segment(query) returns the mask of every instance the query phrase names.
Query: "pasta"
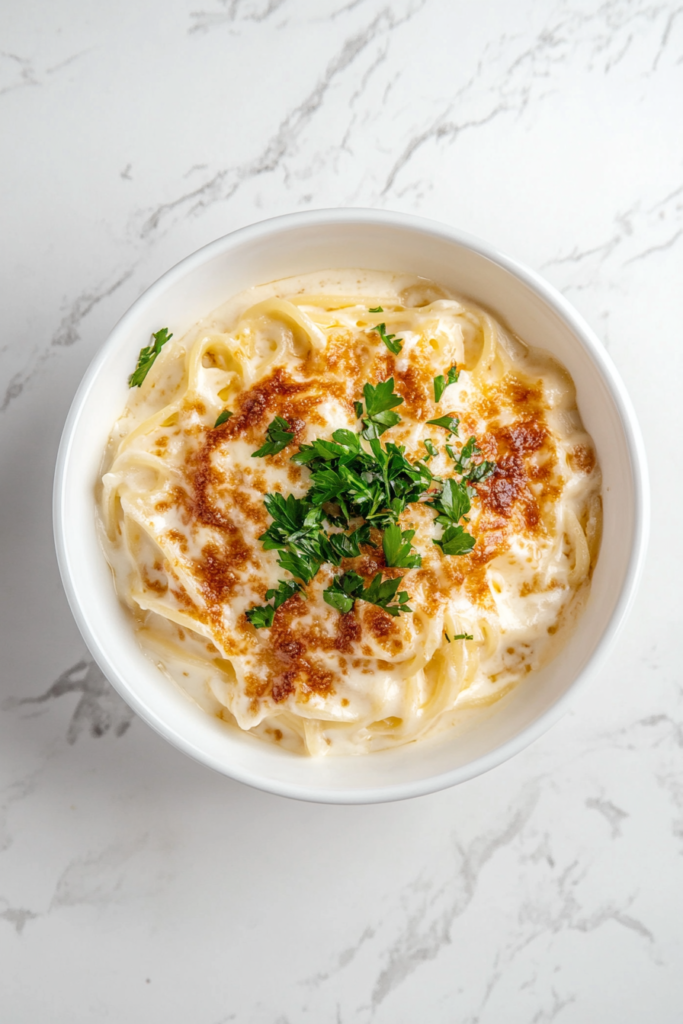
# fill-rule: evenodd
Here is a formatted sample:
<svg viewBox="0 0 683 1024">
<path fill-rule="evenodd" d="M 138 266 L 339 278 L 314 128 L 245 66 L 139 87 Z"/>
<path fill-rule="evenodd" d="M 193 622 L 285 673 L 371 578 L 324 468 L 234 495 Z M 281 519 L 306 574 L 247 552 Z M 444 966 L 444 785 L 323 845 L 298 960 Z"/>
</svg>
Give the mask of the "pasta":
<svg viewBox="0 0 683 1024">
<path fill-rule="evenodd" d="M 408 743 L 453 726 L 469 711 L 491 706 L 558 652 L 586 601 L 601 539 L 601 477 L 591 439 L 582 427 L 573 382 L 562 365 L 508 333 L 487 311 L 425 280 L 399 274 L 353 270 L 310 274 L 248 289 L 157 351 L 140 387 L 134 387 L 108 442 L 97 496 L 103 548 L 143 649 L 173 682 L 210 714 L 288 750 L 312 755 L 359 754 Z M 287 505 L 310 515 L 278 548 L 276 512 Z M 349 477 L 343 467 L 356 467 L 356 497 L 347 500 L 338 480 Z M 336 467 L 336 492 L 320 493 L 326 467 Z M 398 486 L 389 476 L 400 465 L 407 496 L 391 505 Z M 394 406 L 374 416 L 370 404 L 381 391 Z M 331 455 L 335 431 L 352 453 L 345 459 Z M 364 486 L 387 496 L 371 510 Z M 374 470 L 395 451 L 393 469 Z M 314 570 L 300 569 L 302 550 Z"/>
</svg>

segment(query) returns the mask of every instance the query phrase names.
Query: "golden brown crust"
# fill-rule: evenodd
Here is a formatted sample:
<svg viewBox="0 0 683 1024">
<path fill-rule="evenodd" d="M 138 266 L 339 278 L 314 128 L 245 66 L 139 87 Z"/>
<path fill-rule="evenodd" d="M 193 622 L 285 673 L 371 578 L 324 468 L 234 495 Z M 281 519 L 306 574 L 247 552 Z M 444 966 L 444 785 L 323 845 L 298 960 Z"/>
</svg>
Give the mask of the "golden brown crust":
<svg viewBox="0 0 683 1024">
<path fill-rule="evenodd" d="M 193 534 L 207 527 L 216 539 L 202 545 L 200 554 L 189 559 L 187 541 L 181 531 L 167 532 L 184 557 L 205 601 L 206 611 L 192 613 L 208 622 L 227 650 L 248 641 L 256 670 L 245 676 L 246 693 L 253 703 L 268 698 L 278 705 L 290 698 L 305 702 L 314 694 L 329 696 L 334 692 L 334 677 L 323 661 L 331 651 L 351 656 L 351 665 L 364 669 L 363 658 L 377 657 L 378 647 L 390 658 L 400 653 L 407 643 L 403 623 L 377 606 L 366 604 L 347 615 L 338 615 L 333 628 L 306 618 L 308 603 L 301 594 L 288 599 L 275 613 L 268 644 L 253 645 L 254 629 L 243 614 L 238 621 L 237 636 L 226 637 L 221 615 L 247 581 L 260 590 L 259 551 L 245 539 L 240 523 L 252 524 L 256 537 L 268 527 L 269 517 L 262 500 L 267 488 L 266 474 L 256 463 L 253 469 L 225 469 L 226 459 L 216 457 L 238 438 L 260 448 L 267 427 L 276 415 L 285 418 L 294 436 L 292 446 L 266 459 L 285 472 L 291 484 L 306 483 L 308 471 L 290 462 L 307 426 L 320 426 L 323 437 L 327 421 L 317 410 L 329 396 L 352 414 L 354 397 L 361 396 L 363 384 L 395 377 L 395 390 L 404 400 L 400 410 L 405 422 L 421 423 L 448 412 L 447 401 L 435 411 L 432 369 L 417 356 L 406 368 L 397 369 L 397 359 L 366 334 L 352 350 L 346 332 L 332 335 L 325 355 L 307 358 L 299 367 L 305 378 L 296 380 L 281 366 L 236 397 L 234 415 L 218 428 L 193 426 L 185 432 L 195 440 L 185 448 L 183 483 L 172 491 L 172 502 L 157 503 L 158 512 L 175 505 Z M 513 536 L 535 536 L 544 530 L 543 512 L 558 496 L 556 443 L 547 423 L 542 383 L 510 372 L 494 385 L 483 385 L 461 417 L 460 440 L 474 435 L 484 457 L 497 463 L 493 476 L 478 485 L 470 529 L 477 542 L 473 552 L 461 557 L 444 556 L 435 546 L 424 554 L 422 567 L 411 571 L 386 567 L 379 531 L 373 531 L 374 547 L 365 546 L 359 558 L 344 560 L 343 569 L 357 572 L 368 582 L 380 571 L 385 578 L 406 577 L 401 589 L 420 593 L 421 608 L 429 617 L 460 590 L 483 610 L 493 607 L 486 565 L 506 551 Z M 578 444 L 569 455 L 571 463 L 586 473 L 595 465 L 592 449 Z M 402 516 L 404 529 L 425 514 L 424 508 L 408 507 Z M 183 608 L 193 604 L 183 589 L 173 590 Z M 168 451 L 167 434 L 155 441 L 160 452 Z M 385 434 L 384 442 L 402 434 L 403 426 Z M 153 578 L 145 583 L 160 594 L 161 581 Z M 310 598 L 319 582 L 305 589 Z M 198 412 L 198 403 L 194 402 L 186 410 Z"/>
</svg>

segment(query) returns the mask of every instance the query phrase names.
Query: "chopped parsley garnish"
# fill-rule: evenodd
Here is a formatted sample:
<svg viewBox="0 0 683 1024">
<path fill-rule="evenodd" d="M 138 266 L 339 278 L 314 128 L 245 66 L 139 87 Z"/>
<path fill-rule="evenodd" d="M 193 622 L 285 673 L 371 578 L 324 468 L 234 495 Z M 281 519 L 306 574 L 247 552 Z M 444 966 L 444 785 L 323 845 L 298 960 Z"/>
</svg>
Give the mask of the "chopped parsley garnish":
<svg viewBox="0 0 683 1024">
<path fill-rule="evenodd" d="M 309 583 L 317 573 L 323 562 L 339 566 L 343 558 L 358 557 L 361 553 L 360 544 L 370 544 L 370 526 L 366 523 L 350 533 L 325 533 L 321 527 L 326 515 L 321 504 L 313 505 L 307 497 L 298 499 L 291 495 L 286 498 L 280 493 L 265 495 L 266 508 L 274 521 L 259 538 L 264 550 L 278 550 L 278 564 L 304 583 Z"/>
<path fill-rule="evenodd" d="M 332 585 L 323 591 L 323 598 L 326 603 L 343 614 L 347 614 L 352 610 L 356 599 L 363 591 L 364 579 L 355 572 L 348 572 L 334 578 Z"/>
<path fill-rule="evenodd" d="M 439 402 L 446 388 L 452 384 L 457 382 L 459 378 L 459 372 L 454 364 L 448 369 L 446 377 L 439 375 L 434 378 L 434 395 L 435 403 Z"/>
<path fill-rule="evenodd" d="M 473 635 L 464 633 L 460 634 L 455 634 L 452 639 L 455 640 L 474 640 Z M 451 642 L 451 638 L 445 630 L 444 635 L 449 643 Z"/>
<path fill-rule="evenodd" d="M 366 439 L 377 438 L 387 430 L 400 422 L 401 418 L 397 413 L 391 411 L 394 407 L 403 404 L 404 400 L 401 396 L 394 394 L 394 381 L 393 377 L 374 386 L 366 383 L 363 390 L 366 409 L 366 416 L 363 420 L 364 429 L 363 435 Z"/>
<path fill-rule="evenodd" d="M 462 517 L 467 515 L 471 507 L 471 497 L 474 493 L 463 483 L 450 478 L 445 480 L 441 492 L 427 503 L 436 510 L 439 514 L 436 520 L 438 524 L 446 526 L 459 522 Z"/>
<path fill-rule="evenodd" d="M 333 443 L 319 440 L 310 445 L 302 445 L 299 453 L 293 457 L 293 461 L 307 465 L 311 471 L 312 486 L 306 497 L 314 506 L 333 505 L 338 509 L 332 515 L 345 524 L 359 517 L 380 528 L 395 522 L 408 503 L 417 501 L 435 478 L 423 462 L 412 463 L 404 456 L 404 447 L 389 443 L 384 449 L 376 437 L 370 438 L 370 452 L 361 447 L 361 437 L 343 429 L 333 433 Z M 326 513 L 329 521 L 333 521 L 328 509 Z"/>
<path fill-rule="evenodd" d="M 313 508 L 305 499 L 298 499 L 291 495 L 286 498 L 280 494 L 266 494 L 264 501 L 267 509 L 274 521 L 260 537 L 264 550 L 279 550 L 278 564 L 304 583 L 309 583 L 317 573 L 323 561 L 318 544 L 318 537 L 324 514 L 322 509 Z"/>
<path fill-rule="evenodd" d="M 385 322 L 380 324 L 369 330 L 379 333 L 381 339 L 392 354 L 398 355 L 402 349 L 403 339 L 397 337 L 393 334 L 387 334 Z"/>
<path fill-rule="evenodd" d="M 174 336 L 168 332 L 168 328 L 164 328 L 152 335 L 153 340 L 153 344 L 143 347 L 140 351 L 137 364 L 135 370 L 128 379 L 129 387 L 140 387 L 145 379 L 150 369 L 160 352 L 162 347 Z"/>
<path fill-rule="evenodd" d="M 294 434 L 288 430 L 289 425 L 286 420 L 278 416 L 271 423 L 268 427 L 266 433 L 268 441 L 260 448 L 256 452 L 252 453 L 252 457 L 264 457 L 270 455 L 276 454 L 281 451 L 292 441 Z"/>
<path fill-rule="evenodd" d="M 432 473 L 425 462 L 439 451 L 429 438 L 423 442 L 428 455 L 412 463 L 405 455 L 405 447 L 391 442 L 382 445 L 380 437 L 402 419 L 394 410 L 405 400 L 394 392 L 394 378 L 374 384 L 366 383 L 363 389 L 364 402 L 354 402 L 355 415 L 363 422 L 360 434 L 345 428 L 334 430 L 330 439 L 317 438 L 309 444 L 301 444 L 291 461 L 310 470 L 310 488 L 302 498 L 278 493 L 267 494 L 263 501 L 273 521 L 259 538 L 264 550 L 277 550 L 277 563 L 295 579 L 282 582 L 265 596 L 273 603 L 249 609 L 247 619 L 258 628 L 270 626 L 279 605 L 312 581 L 324 563 L 340 567 L 344 559 L 359 558 L 363 546 L 377 547 L 371 538 L 371 529 L 380 530 L 386 568 L 419 569 L 423 557 L 412 548 L 415 529 L 402 530 L 398 520 L 409 504 L 421 502 L 436 510 L 436 523 L 443 528 L 442 538 L 433 541 L 445 555 L 466 555 L 474 549 L 475 540 L 459 522 L 466 519 L 476 490 L 470 484 L 485 479 L 495 468 L 495 463 L 473 462 L 480 453 L 473 436 L 457 455 L 451 445 L 445 446 L 461 478 L 442 478 Z M 377 605 L 393 616 L 412 611 L 407 592 L 398 590 L 403 577 L 383 579 L 379 571 L 367 586 L 364 577 L 353 571 L 344 571 L 322 592 L 326 603 L 344 614 L 350 613 L 357 599 Z M 268 441 L 254 456 L 272 454 L 283 449 L 294 437 L 286 420 L 278 416 L 267 430 Z M 459 419 L 446 416 L 429 422 L 445 428 L 452 435 L 457 435 Z M 458 371 L 452 366 L 448 376 Z"/>
<path fill-rule="evenodd" d="M 433 543 L 441 548 L 442 552 L 446 555 L 462 555 L 470 553 L 474 549 L 475 543 L 475 538 L 468 534 L 462 526 L 458 526 L 450 525 L 445 529 L 441 539 L 434 539 Z"/>
<path fill-rule="evenodd" d="M 471 483 L 479 483 L 489 478 L 496 470 L 496 462 L 483 460 L 482 462 L 471 467 L 467 475 L 467 480 Z"/>
<path fill-rule="evenodd" d="M 406 591 L 397 592 L 403 578 L 387 579 L 382 582 L 382 573 L 377 573 L 369 585 L 359 596 L 362 600 L 379 606 L 393 616 L 397 616 L 402 612 L 413 612 L 408 605 L 409 596 Z M 396 603 L 392 603 L 395 597 Z"/>
<path fill-rule="evenodd" d="M 214 429 L 220 426 L 228 420 L 234 414 L 230 411 L 226 409 L 219 414 L 214 425 Z"/>
<path fill-rule="evenodd" d="M 428 420 L 427 423 L 431 425 L 435 425 L 440 426 L 448 430 L 450 434 L 458 435 L 459 419 L 458 417 L 453 417 L 445 415 L 437 419 Z"/>
<path fill-rule="evenodd" d="M 273 623 L 275 610 L 272 605 L 267 605 L 263 606 L 255 606 L 247 610 L 245 613 L 247 620 L 256 628 L 270 628 Z"/>
<path fill-rule="evenodd" d="M 382 307 L 380 306 L 373 308 L 369 308 L 369 312 L 374 313 L 380 313 L 384 311 Z"/>
<path fill-rule="evenodd" d="M 415 534 L 415 530 L 401 531 L 400 525 L 390 525 L 384 530 L 382 542 L 387 567 L 394 567 L 411 569 L 421 567 L 422 559 L 419 554 L 410 554 L 412 540 Z"/>
<path fill-rule="evenodd" d="M 365 588 L 363 577 L 354 572 L 347 572 L 335 578 L 331 586 L 323 591 L 324 601 L 344 614 L 352 611 L 356 598 L 377 605 L 394 617 L 403 612 L 413 612 L 408 605 L 409 596 L 406 591 L 397 592 L 403 577 L 382 580 L 382 573 L 377 573 L 369 585 Z"/>
<path fill-rule="evenodd" d="M 495 462 L 484 460 L 477 464 L 473 463 L 473 457 L 482 454 L 475 437 L 471 436 L 463 447 L 457 456 L 449 445 L 445 446 L 449 455 L 455 464 L 454 469 L 462 474 L 469 483 L 479 483 L 487 479 L 492 475 L 496 468 Z"/>
<path fill-rule="evenodd" d="M 291 580 L 289 581 L 279 581 L 277 588 L 266 590 L 265 600 L 269 602 L 272 598 L 273 603 L 262 606 L 255 606 L 247 610 L 245 614 L 249 622 L 256 628 L 270 628 L 273 623 L 275 611 L 287 600 L 297 592 L 301 592 L 305 598 L 301 584 Z"/>
</svg>

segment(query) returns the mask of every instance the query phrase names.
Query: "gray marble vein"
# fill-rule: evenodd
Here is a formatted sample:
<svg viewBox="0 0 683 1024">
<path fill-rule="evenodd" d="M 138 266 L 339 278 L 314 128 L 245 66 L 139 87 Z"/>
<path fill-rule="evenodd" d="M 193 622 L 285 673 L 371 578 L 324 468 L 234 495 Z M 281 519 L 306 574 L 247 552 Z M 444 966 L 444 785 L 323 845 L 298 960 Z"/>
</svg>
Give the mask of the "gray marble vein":
<svg viewBox="0 0 683 1024">
<path fill-rule="evenodd" d="M 39 706 L 68 694 L 78 694 L 79 698 L 68 727 L 67 740 L 69 744 L 74 744 L 80 736 L 86 733 L 95 738 L 99 738 L 111 732 L 116 737 L 122 737 L 130 726 L 134 716 L 132 711 L 116 692 L 93 660 L 89 658 L 79 661 L 61 674 L 55 682 L 43 693 L 37 697 L 9 698 L 3 703 L 6 710 Z"/>
<path fill-rule="evenodd" d="M 5 921 L 15 928 L 17 935 L 21 935 L 27 922 L 36 919 L 39 915 L 28 909 L 21 907 L 13 907 L 8 905 L 3 899 L 2 902 L 6 904 L 4 909 L 0 911 L 0 919 Z"/>
<path fill-rule="evenodd" d="M 78 343 L 81 337 L 81 324 L 98 305 L 118 291 L 133 275 L 135 271 L 134 265 L 118 276 L 112 283 L 104 283 L 87 289 L 70 302 L 66 313 L 62 316 L 59 324 L 46 347 L 33 352 L 25 367 L 13 375 L 7 384 L 4 396 L 0 405 L 0 412 L 4 412 L 22 393 L 27 385 L 31 383 L 37 371 L 52 356 L 61 349 L 70 347 Z"/>
<path fill-rule="evenodd" d="M 119 898 L 130 859 L 144 848 L 149 840 L 144 834 L 122 842 L 112 843 L 104 849 L 72 860 L 65 868 L 58 879 L 50 906 L 50 910 L 77 905 L 100 906 L 107 906 Z"/>
<path fill-rule="evenodd" d="M 616 838 L 622 835 L 621 826 L 622 822 L 629 817 L 628 812 L 624 811 L 608 800 L 600 798 L 590 798 L 585 801 L 587 807 L 596 811 L 603 816 L 610 826 L 612 837 Z"/>
<path fill-rule="evenodd" d="M 455 919 L 463 913 L 473 898 L 481 871 L 495 853 L 515 839 L 531 816 L 538 798 L 538 792 L 533 790 L 524 798 L 522 806 L 515 810 L 501 826 L 478 838 L 466 849 L 456 845 L 456 874 L 450 884 L 435 894 L 428 893 L 406 920 L 403 932 L 392 944 L 385 955 L 388 962 L 379 973 L 372 992 L 371 1001 L 372 1008 L 376 1009 L 388 995 L 425 961 L 436 958 L 445 944 L 450 943 L 450 929 Z M 434 915 L 434 905 L 439 908 Z"/>
<path fill-rule="evenodd" d="M 3 692 L 0 720 L 0 1017 L 7 1022 L 217 1024 L 583 1024 L 594 1021 L 680 1023 L 683 996 L 680 966 L 683 832 L 683 715 L 677 441 L 682 432 L 683 219 L 683 8 L 679 0 L 567 0 L 467 3 L 462 0 L 185 0 L 109 5 L 37 0 L 0 9 L 0 160 L 3 292 L 0 460 Z M 654 528 L 641 596 L 607 664 L 561 723 L 511 762 L 454 790 L 402 804 L 362 808 L 306 805 L 270 797 L 207 771 L 145 729 L 130 728 L 134 717 L 86 654 L 61 590 L 50 527 L 51 465 L 68 403 L 93 351 L 139 290 L 198 247 L 242 225 L 289 211 L 349 205 L 413 212 L 470 230 L 542 272 L 595 327 L 622 374 L 643 426 L 653 482 Z"/>
<path fill-rule="evenodd" d="M 376 41 L 381 34 L 390 32 L 411 19 L 425 4 L 428 0 L 418 0 L 406 6 L 406 12 L 398 15 L 392 7 L 382 8 L 366 27 L 345 40 L 310 93 L 287 115 L 275 134 L 256 158 L 239 167 L 218 171 L 200 186 L 158 207 L 146 215 L 140 229 L 140 237 L 145 239 L 158 229 L 173 214 L 180 211 L 185 216 L 194 214 L 217 202 L 224 202 L 233 198 L 244 183 L 277 170 L 294 147 L 303 131 L 321 108 L 335 80 L 352 66 L 360 54 Z"/>
<path fill-rule="evenodd" d="M 256 23 L 263 23 L 287 4 L 288 0 L 267 0 L 261 4 L 250 2 L 245 3 L 244 0 L 223 0 L 219 11 L 191 11 L 192 24 L 188 33 L 205 32 L 220 26 L 241 21 L 250 21 Z"/>
</svg>

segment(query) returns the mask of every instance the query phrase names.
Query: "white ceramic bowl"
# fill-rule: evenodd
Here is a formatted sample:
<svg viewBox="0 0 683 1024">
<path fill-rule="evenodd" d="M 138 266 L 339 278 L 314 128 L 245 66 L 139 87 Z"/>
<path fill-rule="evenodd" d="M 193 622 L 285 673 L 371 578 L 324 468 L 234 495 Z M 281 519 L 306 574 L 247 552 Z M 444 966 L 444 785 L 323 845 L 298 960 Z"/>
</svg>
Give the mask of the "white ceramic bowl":
<svg viewBox="0 0 683 1024">
<path fill-rule="evenodd" d="M 54 519 L 59 566 L 71 608 L 90 651 L 118 692 L 144 720 L 185 753 L 228 776 L 270 792 L 310 800 L 343 803 L 367 803 L 411 797 L 449 787 L 495 767 L 536 739 L 567 710 L 568 700 L 600 670 L 632 604 L 644 559 L 649 517 L 647 474 L 643 443 L 628 395 L 609 357 L 589 327 L 564 298 L 538 276 L 486 244 L 442 224 L 392 213 L 351 209 L 289 215 L 247 227 L 210 244 L 182 261 L 146 291 L 123 317 L 93 361 L 75 397 L 64 430 L 56 468 Z M 115 596 L 111 574 L 99 545 L 95 525 L 94 488 L 106 439 L 127 398 L 127 377 L 141 347 L 160 324 L 168 324 L 177 337 L 229 297 L 251 285 L 319 269 L 357 267 L 415 273 L 434 280 L 491 309 L 525 341 L 548 350 L 564 363 L 576 383 L 582 418 L 595 443 L 604 478 L 604 531 L 588 608 L 562 654 L 545 669 L 522 683 L 490 713 L 459 735 L 445 734 L 407 747 L 364 756 L 315 760 L 296 756 L 227 727 L 198 709 L 144 656 L 135 639 L 129 618 Z"/>
</svg>

